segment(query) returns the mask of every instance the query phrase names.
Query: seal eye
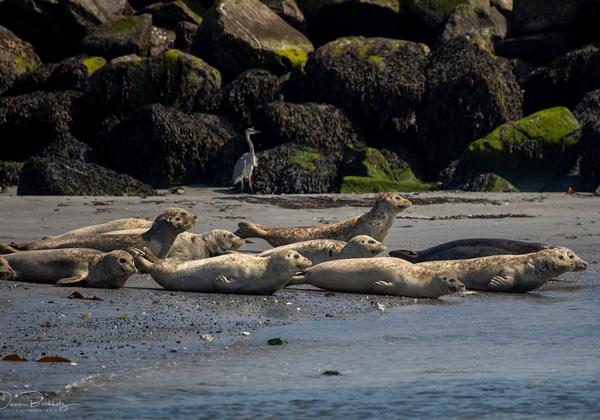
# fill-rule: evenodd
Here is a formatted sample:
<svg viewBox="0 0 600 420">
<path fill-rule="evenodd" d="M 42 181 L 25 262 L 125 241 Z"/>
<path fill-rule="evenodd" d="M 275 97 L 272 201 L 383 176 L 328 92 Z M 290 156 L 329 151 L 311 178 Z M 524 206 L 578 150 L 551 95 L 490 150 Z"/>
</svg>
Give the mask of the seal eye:
<svg viewBox="0 0 600 420">
<path fill-rule="evenodd" d="M 298 259 L 299 257 L 299 255 L 294 255 L 294 259 Z"/>
<path fill-rule="evenodd" d="M 127 260 L 122 258 L 118 260 L 120 261 L 119 262 L 122 264 L 126 264 L 127 262 Z"/>
<path fill-rule="evenodd" d="M 560 260 L 564 260 L 564 256 L 560 255 L 559 258 Z"/>
<path fill-rule="evenodd" d="M 182 220 L 181 219 L 180 217 L 176 217 L 175 220 L 176 221 L 178 222 Z"/>
<path fill-rule="evenodd" d="M 369 240 L 368 242 L 369 244 L 373 244 L 376 242 L 372 240 Z"/>
<path fill-rule="evenodd" d="M 569 255 L 570 260 L 571 259 L 574 259 L 574 255 Z"/>
</svg>

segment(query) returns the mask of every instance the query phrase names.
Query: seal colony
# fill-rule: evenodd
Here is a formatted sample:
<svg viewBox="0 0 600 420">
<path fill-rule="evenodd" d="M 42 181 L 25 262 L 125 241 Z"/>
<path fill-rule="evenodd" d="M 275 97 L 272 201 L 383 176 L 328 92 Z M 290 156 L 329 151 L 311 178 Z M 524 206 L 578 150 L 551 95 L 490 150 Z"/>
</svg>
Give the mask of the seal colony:
<svg viewBox="0 0 600 420">
<path fill-rule="evenodd" d="M 468 289 L 495 292 L 529 292 L 542 286 L 549 280 L 566 272 L 586 270 L 587 264 L 572 251 L 563 247 L 502 239 L 475 238 L 452 241 L 422 251 L 398 250 L 390 252 L 390 257 L 379 257 L 385 249 L 383 242 L 392 227 L 396 215 L 413 205 L 409 200 L 396 193 L 380 193 L 367 213 L 329 225 L 274 228 L 242 221 L 236 234 L 219 228 L 199 235 L 188 231 L 197 222 L 197 217 L 180 208 L 168 208 L 153 221 L 139 218 L 120 219 L 83 227 L 33 242 L 0 244 L 0 279 L 95 287 L 122 287 L 135 270 L 148 274 L 166 290 L 211 293 L 271 294 L 289 285 L 308 284 L 322 289 L 349 293 L 382 294 L 420 298 L 436 298 Z M 249 238 L 263 238 L 274 247 L 255 255 L 238 251 Z"/>
</svg>

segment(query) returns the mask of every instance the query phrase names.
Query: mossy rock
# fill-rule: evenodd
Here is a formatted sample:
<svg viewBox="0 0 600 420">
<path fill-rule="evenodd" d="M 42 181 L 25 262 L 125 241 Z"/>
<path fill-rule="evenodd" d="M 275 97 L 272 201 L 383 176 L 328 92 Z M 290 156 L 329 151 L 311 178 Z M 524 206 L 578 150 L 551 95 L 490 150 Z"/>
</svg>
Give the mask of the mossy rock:
<svg viewBox="0 0 600 420">
<path fill-rule="evenodd" d="M 80 46 L 82 52 L 92 55 L 97 55 L 111 58 L 129 54 L 148 55 L 150 51 L 152 24 L 152 16 L 147 14 L 136 16 L 126 16 L 116 20 L 99 26 L 95 28 L 81 41 Z"/>
<path fill-rule="evenodd" d="M 492 173 L 482 174 L 476 177 L 471 185 L 469 189 L 470 191 L 481 192 L 519 192 L 518 188 L 511 184 L 509 181 L 502 177 Z"/>
<path fill-rule="evenodd" d="M 421 21 L 433 29 L 444 23 L 457 6 L 462 5 L 470 5 L 476 10 L 489 10 L 490 6 L 490 0 L 407 0 L 407 9 Z"/>
<path fill-rule="evenodd" d="M 471 166 L 481 172 L 493 172 L 505 178 L 521 190 L 527 191 L 544 189 L 544 185 L 549 183 L 565 174 L 574 166 L 577 156 L 579 136 L 581 127 L 578 121 L 567 108 L 555 107 L 535 113 L 518 121 L 503 124 L 484 137 L 472 143 L 468 146 L 466 158 Z"/>
<path fill-rule="evenodd" d="M 25 73 L 35 69 L 42 63 L 30 43 L 20 40 L 14 33 L 0 25 L 0 95 L 7 91 L 20 76 Z"/>
<path fill-rule="evenodd" d="M 24 162 L 0 161 L 0 187 L 14 186 L 18 185 L 20 177 Z"/>
<path fill-rule="evenodd" d="M 175 29 L 179 22 L 186 22 L 198 25 L 202 22 L 202 17 L 195 12 L 184 2 L 180 0 L 175 0 L 167 3 L 158 2 L 148 6 L 141 10 L 142 13 L 147 13 L 152 15 L 152 20 L 154 24 L 171 29 Z"/>
<path fill-rule="evenodd" d="M 398 0 L 298 0 L 298 4 L 306 17 L 311 19 L 317 16 L 323 9 L 349 4 L 364 4 L 373 7 L 377 7 L 384 8 L 397 13 L 401 11 L 401 7 L 402 3 Z"/>
</svg>

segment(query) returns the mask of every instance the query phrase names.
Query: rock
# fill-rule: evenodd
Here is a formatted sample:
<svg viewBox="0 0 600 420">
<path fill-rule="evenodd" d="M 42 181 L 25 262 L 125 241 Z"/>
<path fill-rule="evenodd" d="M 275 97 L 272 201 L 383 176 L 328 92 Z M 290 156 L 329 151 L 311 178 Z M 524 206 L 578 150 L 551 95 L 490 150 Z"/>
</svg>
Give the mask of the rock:
<svg viewBox="0 0 600 420">
<path fill-rule="evenodd" d="M 469 5 L 477 10 L 484 9 L 488 11 L 490 7 L 490 0 L 446 0 L 442 1 L 420 0 L 406 0 L 406 6 L 410 12 L 418 19 L 431 28 L 436 28 L 443 24 L 458 5 L 465 4 Z"/>
<path fill-rule="evenodd" d="M 217 7 L 213 8 L 203 20 L 195 37 L 192 52 L 203 58 L 223 72 L 226 77 L 231 79 L 249 68 L 264 68 L 278 75 L 284 74 L 293 68 L 301 65 L 307 60 L 307 54 L 313 51 L 313 46 L 304 35 L 289 25 L 269 8 L 257 0 L 222 0 Z"/>
<path fill-rule="evenodd" d="M 35 70 L 23 74 L 14 84 L 7 94 L 12 96 L 25 94 L 40 91 L 45 91 L 49 92 L 69 90 L 84 91 L 87 89 L 89 79 L 93 73 L 100 69 L 106 64 L 106 60 L 102 57 L 95 56 L 91 57 L 85 56 L 78 56 L 68 58 L 57 63 L 44 64 Z"/>
<path fill-rule="evenodd" d="M 561 0 L 515 0 L 514 5 L 513 29 L 518 34 L 542 32 L 559 28 L 565 28 L 571 26 L 574 22 L 577 16 L 579 8 L 586 0 L 571 0 L 567 1 Z"/>
<path fill-rule="evenodd" d="M 532 112 L 554 106 L 565 106 L 573 109 L 587 92 L 600 88 L 600 47 L 591 45 L 572 51 L 554 61 L 546 67 L 540 67 L 520 82 L 525 92 L 525 112 Z"/>
<path fill-rule="evenodd" d="M 10 162 L 0 161 L 0 189 L 10 186 L 16 186 L 19 182 L 20 177 L 23 165 L 23 162 Z"/>
<path fill-rule="evenodd" d="M 574 113 L 582 126 L 581 143 L 581 152 L 580 171 L 585 189 L 594 190 L 600 183 L 600 89 L 587 93 L 575 109 Z"/>
<path fill-rule="evenodd" d="M 88 95 L 92 103 L 99 107 L 99 112 L 104 114 L 109 113 L 119 116 L 127 115 L 145 104 L 160 103 L 186 111 L 208 111 L 216 109 L 216 104 L 221 81 L 220 73 L 200 59 L 189 54 L 176 50 L 169 50 L 157 57 L 145 58 L 131 56 L 115 59 L 94 74 L 91 80 Z"/>
<path fill-rule="evenodd" d="M 36 69 L 42 63 L 30 44 L 20 39 L 12 32 L 4 27 L 0 26 L 0 95 L 7 91 L 17 79 L 21 75 L 25 73 Z"/>
<path fill-rule="evenodd" d="M 493 173 L 488 173 L 479 175 L 472 180 L 469 184 L 467 188 L 461 188 L 469 191 L 480 192 L 520 192 L 517 188 L 504 178 L 501 177 Z"/>
<path fill-rule="evenodd" d="M 251 69 L 241 74 L 233 81 L 223 88 L 222 93 L 221 107 L 223 114 L 232 121 L 236 122 L 243 126 L 248 127 L 253 124 L 253 117 L 257 108 L 260 106 L 278 99 L 280 95 L 280 81 L 278 77 L 266 70 L 256 69 Z"/>
<path fill-rule="evenodd" d="M 129 195 L 156 195 L 155 191 L 150 187 L 129 176 L 120 174 L 97 165 L 61 158 L 55 158 L 33 157 L 26 162 L 23 168 L 17 192 L 20 195 L 89 195 L 93 196 L 104 195 L 114 195 L 118 196 Z"/>
<path fill-rule="evenodd" d="M 35 155 L 39 157 L 57 157 L 91 163 L 95 162 L 95 153 L 90 146 L 72 137 L 59 140 L 54 142 L 45 147 L 40 153 Z"/>
<path fill-rule="evenodd" d="M 494 8 L 476 8 L 468 4 L 460 4 L 456 8 L 450 15 L 439 38 L 438 43 L 441 44 L 452 39 L 462 36 L 467 36 L 478 45 L 489 52 L 494 53 L 494 44 L 507 36 L 507 25 L 506 18 Z"/>
<path fill-rule="evenodd" d="M 600 184 L 595 190 L 595 194 L 596 196 L 600 196 Z"/>
<path fill-rule="evenodd" d="M 336 188 L 337 169 L 335 165 L 319 152 L 313 149 L 293 144 L 285 144 L 257 153 L 258 166 L 254 171 L 252 179 L 255 192 L 266 194 L 293 194 L 334 192 Z"/>
<path fill-rule="evenodd" d="M 186 22 L 198 25 L 202 22 L 202 17 L 197 14 L 192 10 L 181 0 L 174 0 L 176 1 L 164 2 L 166 3 L 159 2 L 150 5 L 141 10 L 142 13 L 146 13 L 152 15 L 152 20 L 154 24 L 170 29 L 175 29 L 179 22 Z"/>
<path fill-rule="evenodd" d="M 301 32 L 306 33 L 306 23 L 304 15 L 302 11 L 295 0 L 265 0 L 261 1 L 291 26 Z"/>
<path fill-rule="evenodd" d="M 288 143 L 292 143 L 309 147 L 323 153 L 335 162 L 340 161 L 347 147 L 359 147 L 364 146 L 359 130 L 347 117 L 344 112 L 332 105 L 311 103 L 296 104 L 283 102 L 273 102 L 260 108 L 256 119 L 258 128 L 264 131 L 265 137 L 269 139 L 270 146 Z"/>
<path fill-rule="evenodd" d="M 225 119 L 214 115 L 204 114 L 187 114 L 159 104 L 153 104 L 139 109 L 119 124 L 108 128 L 98 136 L 95 147 L 99 162 L 116 171 L 129 174 L 157 188 L 167 188 L 186 184 L 199 183 L 214 185 L 228 185 L 236 161 L 248 149 L 241 134 Z"/>
<path fill-rule="evenodd" d="M 148 55 L 150 51 L 152 30 L 152 15 L 144 14 L 137 16 L 127 16 L 111 22 L 101 25 L 95 28 L 81 41 L 80 48 L 82 52 L 92 55 L 100 55 L 108 58 L 112 58 L 129 54 Z"/>
<path fill-rule="evenodd" d="M 526 60 L 541 65 L 545 65 L 559 57 L 576 48 L 580 47 L 581 41 L 579 37 L 573 33 L 561 32 L 545 32 L 541 33 L 521 36 L 502 40 L 497 43 L 495 50 L 498 55 L 508 58 Z"/>
<path fill-rule="evenodd" d="M 522 106 L 522 93 L 509 64 L 505 59 L 493 56 L 465 38 L 455 38 L 433 53 L 427 72 L 427 88 L 423 98 L 419 119 L 419 137 L 425 151 L 428 176 L 434 177 L 453 160 L 459 156 L 470 142 L 484 135 L 502 123 L 520 118 Z"/>
<path fill-rule="evenodd" d="M 175 44 L 175 48 L 185 52 L 189 52 L 192 46 L 194 37 L 199 26 L 188 22 L 180 22 L 176 27 L 175 31 L 176 35 Z"/>
<path fill-rule="evenodd" d="M 340 193 L 362 193 L 396 191 L 422 191 L 431 190 L 434 185 L 422 182 L 416 177 L 410 167 L 406 162 L 400 161 L 393 167 L 379 150 L 367 147 L 362 149 L 348 151 L 344 168 L 342 170 L 343 176 L 340 188 Z"/>
<path fill-rule="evenodd" d="M 578 143 L 580 135 L 580 124 L 567 108 L 557 107 L 538 112 L 520 120 L 503 124 L 484 137 L 470 144 L 463 158 L 476 174 L 492 172 L 504 178 L 522 191 L 558 190 L 565 191 L 567 186 L 560 185 L 561 179 L 575 166 L 578 153 Z"/>
<path fill-rule="evenodd" d="M 429 50 L 427 46 L 413 42 L 381 38 L 348 37 L 331 42 L 319 48 L 308 60 L 303 72 L 294 72 L 290 79 L 291 96 L 298 100 L 334 104 L 347 111 L 367 127 L 375 129 L 391 128 L 394 132 L 405 133 L 416 127 L 416 111 L 425 90 L 425 70 L 429 57 Z"/>
<path fill-rule="evenodd" d="M 513 0 L 491 0 L 490 5 L 498 9 L 499 11 L 508 12 L 512 12 L 513 10 Z"/>
<path fill-rule="evenodd" d="M 0 98 L 0 137 L 2 144 L 2 160 L 22 161 L 39 152 L 50 143 L 69 139 L 80 132 L 85 124 L 85 114 L 84 99 L 81 93 L 70 91 L 51 93 L 37 92 L 25 95 Z"/>
<path fill-rule="evenodd" d="M 2 0 L 0 4 L 0 23 L 13 31 L 21 38 L 31 43 L 44 62 L 50 61 L 54 62 L 76 54 L 79 42 L 94 26 L 110 22 L 114 20 L 129 9 L 127 0 L 108 0 L 104 1 L 92 0 Z"/>
<path fill-rule="evenodd" d="M 152 26 L 151 33 L 150 49 L 149 56 L 156 56 L 161 54 L 175 47 L 176 34 L 172 31 L 154 26 Z"/>
</svg>

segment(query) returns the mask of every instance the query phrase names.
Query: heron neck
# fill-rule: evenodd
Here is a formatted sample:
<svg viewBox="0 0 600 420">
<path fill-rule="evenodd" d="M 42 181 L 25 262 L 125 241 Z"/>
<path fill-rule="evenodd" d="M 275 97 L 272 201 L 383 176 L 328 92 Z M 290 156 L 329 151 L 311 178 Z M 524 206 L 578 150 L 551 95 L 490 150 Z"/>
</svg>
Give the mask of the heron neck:
<svg viewBox="0 0 600 420">
<path fill-rule="evenodd" d="M 246 134 L 246 140 L 248 144 L 251 156 L 252 155 L 254 155 L 254 147 L 252 142 L 250 138 L 250 134 Z"/>
</svg>

